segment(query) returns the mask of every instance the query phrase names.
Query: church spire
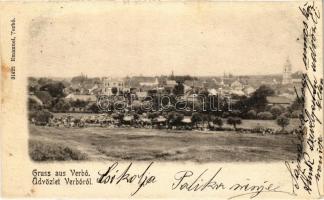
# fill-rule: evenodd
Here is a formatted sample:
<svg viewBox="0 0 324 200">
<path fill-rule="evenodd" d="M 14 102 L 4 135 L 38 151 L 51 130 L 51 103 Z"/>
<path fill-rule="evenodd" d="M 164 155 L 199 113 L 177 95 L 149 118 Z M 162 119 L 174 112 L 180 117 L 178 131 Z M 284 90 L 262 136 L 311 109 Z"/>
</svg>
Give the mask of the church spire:
<svg viewBox="0 0 324 200">
<path fill-rule="evenodd" d="M 288 84 L 292 83 L 292 77 L 291 79 L 292 70 L 292 66 L 290 62 L 289 58 L 287 58 L 286 62 L 283 68 L 282 83 L 283 84 Z"/>
</svg>

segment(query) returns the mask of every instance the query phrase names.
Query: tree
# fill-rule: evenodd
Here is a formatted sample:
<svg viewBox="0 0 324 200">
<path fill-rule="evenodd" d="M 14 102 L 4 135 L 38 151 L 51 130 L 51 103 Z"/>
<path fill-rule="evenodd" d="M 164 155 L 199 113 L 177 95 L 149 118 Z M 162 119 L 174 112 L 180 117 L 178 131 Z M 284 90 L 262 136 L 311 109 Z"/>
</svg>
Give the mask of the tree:
<svg viewBox="0 0 324 200">
<path fill-rule="evenodd" d="M 45 108 L 49 108 L 53 106 L 52 105 L 53 98 L 50 94 L 49 92 L 45 91 L 37 91 L 35 92 L 35 96 L 36 96 L 42 101 Z"/>
<path fill-rule="evenodd" d="M 256 110 L 257 111 L 264 111 L 267 104 L 268 103 L 266 97 L 274 95 L 274 90 L 268 86 L 264 85 L 261 85 L 251 96 L 251 97 L 247 99 L 240 103 L 245 106 L 243 107 L 246 109 L 250 109 L 252 108 Z M 246 113 L 246 110 L 245 111 Z"/>
<path fill-rule="evenodd" d="M 122 113 L 113 113 L 112 115 L 113 119 L 118 120 L 120 123 L 122 121 L 125 115 Z"/>
<path fill-rule="evenodd" d="M 157 112 L 149 112 L 147 115 L 147 116 L 149 119 L 153 119 L 159 116 L 159 113 Z"/>
<path fill-rule="evenodd" d="M 81 74 L 80 76 L 73 77 L 71 80 L 72 83 L 75 84 L 82 84 L 87 81 L 87 77 L 85 75 Z"/>
<path fill-rule="evenodd" d="M 297 110 L 300 111 L 303 109 L 303 103 L 298 101 L 298 98 L 296 98 L 290 106 L 289 108 L 288 106 L 289 111 L 292 112 Z"/>
<path fill-rule="evenodd" d="M 53 80 L 48 78 L 39 78 L 38 80 L 38 84 L 41 86 L 45 85 L 49 83 L 53 82 Z"/>
<path fill-rule="evenodd" d="M 270 110 L 270 111 L 274 117 L 278 117 L 281 113 L 282 115 L 282 113 L 284 110 L 284 109 L 278 106 L 273 106 Z"/>
<path fill-rule="evenodd" d="M 174 125 L 179 125 L 184 117 L 182 114 L 175 112 L 170 112 L 167 117 L 167 120 L 169 124 Z"/>
<path fill-rule="evenodd" d="M 98 113 L 100 109 L 96 103 L 92 103 L 88 108 L 88 110 L 94 113 Z"/>
<path fill-rule="evenodd" d="M 131 107 L 131 111 L 135 111 L 137 113 L 141 113 L 142 103 L 140 101 L 136 100 L 132 102 Z"/>
<path fill-rule="evenodd" d="M 71 104 L 71 106 L 76 107 L 82 108 L 86 106 L 88 103 L 88 102 L 83 100 L 77 99 L 76 101 L 72 101 Z"/>
<path fill-rule="evenodd" d="M 177 85 L 174 86 L 173 93 L 175 95 L 183 95 L 184 93 L 184 86 L 182 82 L 178 81 L 177 80 Z"/>
<path fill-rule="evenodd" d="M 228 118 L 230 116 L 229 112 L 223 112 L 222 115 L 223 118 Z"/>
<path fill-rule="evenodd" d="M 297 111 L 293 111 L 291 114 L 291 118 L 299 118 L 302 113 L 300 110 L 295 110 Z"/>
<path fill-rule="evenodd" d="M 191 120 L 194 125 L 195 123 L 196 128 L 197 126 L 197 124 L 203 120 L 202 115 L 200 113 L 194 112 L 193 114 L 192 112 Z"/>
<path fill-rule="evenodd" d="M 69 111 L 70 107 L 71 109 L 71 104 L 68 102 L 62 99 L 58 99 L 60 100 L 54 105 L 53 110 L 53 111 L 58 112 L 65 112 Z"/>
<path fill-rule="evenodd" d="M 282 131 L 284 131 L 284 128 L 289 125 L 290 121 L 289 118 L 285 117 L 287 116 L 281 115 L 277 118 L 277 119 L 276 121 L 278 125 L 282 127 Z"/>
<path fill-rule="evenodd" d="M 33 112 L 31 112 L 29 116 L 31 120 L 34 120 L 36 124 L 44 125 L 49 122 L 50 119 L 53 118 L 53 114 L 47 110 L 46 109 L 44 110 L 40 110 Z"/>
<path fill-rule="evenodd" d="M 213 109 L 218 106 L 218 102 L 215 102 L 215 96 L 211 97 L 210 95 L 209 97 L 209 93 L 207 89 L 203 89 L 199 91 L 198 99 L 201 104 L 202 108 L 201 108 L 203 112 L 207 111 L 208 112 L 212 110 Z M 217 101 L 218 101 L 217 97 L 216 100 Z M 205 109 L 202 109 L 203 108 Z"/>
<path fill-rule="evenodd" d="M 63 83 L 61 82 L 52 82 L 54 83 L 49 83 L 45 85 L 40 88 L 41 91 L 48 91 L 51 96 L 54 97 L 63 97 L 64 95 L 64 89 L 65 87 Z"/>
<path fill-rule="evenodd" d="M 230 117 L 227 119 L 227 123 L 230 125 L 233 125 L 234 129 L 237 130 L 237 127 L 236 126 L 242 123 L 242 122 L 241 118 L 237 117 Z"/>
<path fill-rule="evenodd" d="M 213 121 L 214 125 L 215 123 L 220 129 L 223 125 L 223 121 L 222 118 L 218 117 L 215 117 Z"/>
<path fill-rule="evenodd" d="M 235 117 L 239 117 L 241 113 L 240 112 L 239 110 L 234 110 L 230 112 L 230 116 Z"/>
<path fill-rule="evenodd" d="M 137 120 L 141 117 L 139 115 L 135 113 L 133 116 L 135 121 L 136 120 Z"/>
<path fill-rule="evenodd" d="M 118 91 L 119 90 L 115 87 L 112 87 L 111 90 L 113 95 L 116 95 Z"/>
<path fill-rule="evenodd" d="M 40 110 L 42 107 L 42 105 L 34 99 L 30 98 L 28 98 L 28 109 L 29 111 Z"/>
<path fill-rule="evenodd" d="M 33 77 L 29 77 L 28 80 L 28 91 L 30 92 L 34 92 L 38 91 L 40 86 L 37 79 Z"/>
<path fill-rule="evenodd" d="M 249 110 L 247 113 L 247 117 L 250 119 L 255 119 L 257 115 L 256 111 L 254 110 Z"/>
</svg>

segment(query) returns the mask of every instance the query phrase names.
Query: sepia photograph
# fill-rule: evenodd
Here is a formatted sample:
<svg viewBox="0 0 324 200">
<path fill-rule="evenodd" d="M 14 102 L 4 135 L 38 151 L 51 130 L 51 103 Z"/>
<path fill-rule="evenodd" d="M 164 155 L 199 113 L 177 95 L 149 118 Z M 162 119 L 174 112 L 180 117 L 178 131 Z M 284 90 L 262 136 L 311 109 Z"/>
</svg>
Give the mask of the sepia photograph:
<svg viewBox="0 0 324 200">
<path fill-rule="evenodd" d="M 9 198 L 37 198 L 190 199 L 320 199 L 323 194 L 323 102 L 323 38 L 322 1 L 95 1 L 0 2 L 0 41 L 1 80 L 0 85 L 1 188 L 0 195 Z"/>
<path fill-rule="evenodd" d="M 118 9 L 94 15 L 88 14 L 66 14 L 34 17 L 28 25 L 28 103 L 29 155 L 32 161 L 96 161 L 101 160 L 195 162 L 201 163 L 214 162 L 269 162 L 291 160 L 297 159 L 298 133 L 303 106 L 300 100 L 304 65 L 301 58 L 303 43 L 303 31 L 298 9 L 288 15 L 289 3 L 280 7 L 270 6 L 259 9 L 252 7 L 235 5 L 229 9 L 219 6 L 192 11 L 188 8 L 167 10 L 162 7 L 139 6 L 123 14 Z M 235 13 L 240 9 L 244 9 L 244 17 Z"/>
</svg>

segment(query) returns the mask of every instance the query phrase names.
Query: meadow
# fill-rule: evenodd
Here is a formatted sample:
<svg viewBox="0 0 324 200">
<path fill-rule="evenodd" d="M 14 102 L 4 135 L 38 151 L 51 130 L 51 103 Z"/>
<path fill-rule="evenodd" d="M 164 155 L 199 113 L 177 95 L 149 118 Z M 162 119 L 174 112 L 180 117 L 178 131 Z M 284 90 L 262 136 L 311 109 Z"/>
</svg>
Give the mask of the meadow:
<svg viewBox="0 0 324 200">
<path fill-rule="evenodd" d="M 206 162 L 266 162 L 288 160 L 296 159 L 296 151 L 297 137 L 294 135 L 267 135 L 247 133 L 243 133 L 232 131 L 200 131 L 170 130 L 127 128 L 107 128 L 97 127 L 75 128 L 52 127 L 29 125 L 30 136 L 29 139 L 30 145 L 29 151 L 32 159 L 36 161 L 65 160 L 125 160 L 148 161 L 183 161 Z M 248 126 L 260 126 L 260 122 L 268 123 L 272 126 L 279 128 L 274 121 L 249 120 L 250 124 L 245 121 L 239 127 Z"/>
</svg>

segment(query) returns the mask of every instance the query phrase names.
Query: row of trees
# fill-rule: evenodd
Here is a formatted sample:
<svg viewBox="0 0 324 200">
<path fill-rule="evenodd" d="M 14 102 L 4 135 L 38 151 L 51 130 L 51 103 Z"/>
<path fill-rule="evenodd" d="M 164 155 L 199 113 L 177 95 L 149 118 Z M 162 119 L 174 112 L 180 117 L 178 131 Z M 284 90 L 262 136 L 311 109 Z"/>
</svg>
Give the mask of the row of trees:
<svg viewBox="0 0 324 200">
<path fill-rule="evenodd" d="M 186 109 L 180 110 L 185 105 L 178 101 L 176 94 L 183 94 L 183 84 L 179 81 L 173 90 L 174 94 L 169 96 L 171 98 L 160 101 L 157 93 L 151 92 L 149 97 L 153 110 L 158 110 L 159 107 L 169 105 L 169 111 L 173 116 L 176 110 L 180 115 L 192 116 L 201 114 L 217 118 L 228 118 L 237 122 L 234 124 L 239 124 L 239 119 L 260 119 L 265 120 L 276 119 L 284 117 L 288 118 L 296 117 L 300 114 L 301 106 L 296 100 L 290 107 L 286 108 L 279 106 L 269 106 L 266 98 L 274 94 L 274 90 L 267 86 L 261 86 L 249 97 L 236 97 L 237 102 L 230 106 L 233 111 L 228 110 L 229 107 L 227 99 L 215 97 L 211 99 L 207 90 L 203 90 L 197 91 L 199 95 L 196 102 L 186 102 Z M 77 108 L 79 111 L 92 112 L 96 113 L 100 111 L 97 105 L 86 101 L 77 100 L 75 101 L 68 101 L 64 99 L 65 95 L 64 90 L 67 84 L 61 81 L 56 81 L 44 79 L 34 79 L 30 81 L 29 89 L 43 102 L 42 106 L 34 100 L 30 98 L 29 105 L 30 110 L 48 109 L 53 112 L 67 112 L 71 111 L 71 108 Z M 137 101 L 133 103 L 137 114 L 150 113 L 150 112 L 140 109 L 141 105 L 148 103 L 147 98 L 143 102 Z M 87 80 L 85 77 L 78 77 L 73 80 L 75 82 L 83 82 Z M 221 111 L 215 112 L 213 109 L 216 104 Z M 193 121 L 200 121 L 198 116 L 193 117 Z M 130 97 L 130 94 L 124 94 L 126 98 Z M 175 123 L 180 119 L 174 119 Z M 195 111 L 191 110 L 195 106 Z"/>
<path fill-rule="evenodd" d="M 193 126 L 194 128 L 198 128 L 198 124 L 202 124 L 204 125 L 207 123 L 208 128 L 215 128 L 215 124 L 221 131 L 224 124 L 223 118 L 214 116 L 207 115 L 200 113 L 193 113 L 191 117 L 191 122 L 189 125 Z M 53 118 L 53 114 L 44 108 L 43 110 L 37 110 L 29 112 L 29 119 L 38 125 L 44 125 L 48 124 L 51 118 Z M 173 126 L 179 126 L 183 125 L 182 119 L 183 121 L 184 115 L 180 113 L 176 112 L 170 112 L 165 115 L 167 124 Z M 237 125 L 243 124 L 241 118 L 237 117 L 229 117 L 226 119 L 226 123 L 233 126 L 234 130 L 237 130 Z M 282 132 L 285 127 L 289 125 L 289 118 L 282 115 L 276 119 L 277 124 L 282 127 Z M 122 122 L 125 115 L 122 113 L 113 113 L 111 116 L 115 119 Z M 159 113 L 150 113 L 146 116 L 152 120 L 160 116 Z M 133 114 L 134 120 L 137 120 L 141 117 L 137 114 Z M 212 122 L 213 126 L 210 126 Z"/>
</svg>

